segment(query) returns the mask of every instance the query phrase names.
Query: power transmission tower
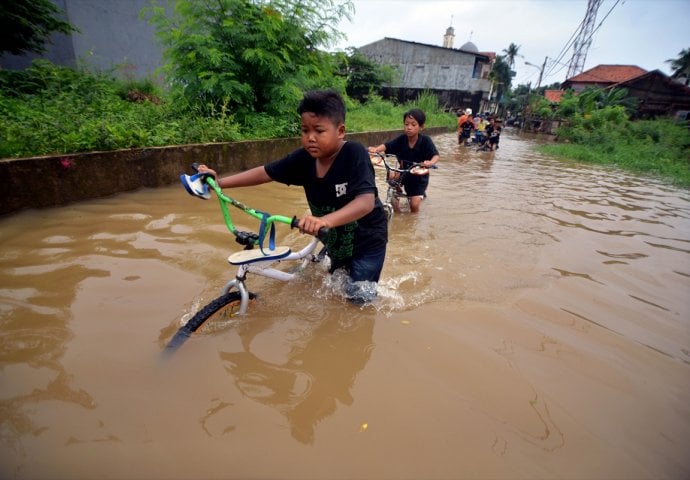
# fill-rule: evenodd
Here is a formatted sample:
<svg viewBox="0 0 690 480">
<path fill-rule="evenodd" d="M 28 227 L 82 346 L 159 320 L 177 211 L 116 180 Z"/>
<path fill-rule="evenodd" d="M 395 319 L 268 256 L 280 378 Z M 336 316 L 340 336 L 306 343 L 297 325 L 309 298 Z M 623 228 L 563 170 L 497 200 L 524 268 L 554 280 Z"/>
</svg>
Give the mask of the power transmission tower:
<svg viewBox="0 0 690 480">
<path fill-rule="evenodd" d="M 570 62 L 566 78 L 570 78 L 577 75 L 583 71 L 588 50 L 591 44 L 593 29 L 599 7 L 603 0 L 588 0 L 587 11 L 580 30 L 574 42 L 574 46 L 573 55 Z"/>
</svg>

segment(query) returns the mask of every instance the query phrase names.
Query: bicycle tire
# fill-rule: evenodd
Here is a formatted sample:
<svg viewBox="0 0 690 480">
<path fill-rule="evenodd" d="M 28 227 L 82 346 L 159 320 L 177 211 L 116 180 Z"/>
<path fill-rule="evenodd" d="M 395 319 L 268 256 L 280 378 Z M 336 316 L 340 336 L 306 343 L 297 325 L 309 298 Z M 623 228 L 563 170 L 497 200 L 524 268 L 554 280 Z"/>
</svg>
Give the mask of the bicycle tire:
<svg viewBox="0 0 690 480">
<path fill-rule="evenodd" d="M 165 347 L 167 352 L 171 352 L 177 349 L 195 332 L 205 323 L 214 316 L 220 312 L 229 313 L 229 316 L 234 316 L 239 308 L 241 300 L 241 294 L 237 291 L 232 291 L 218 297 L 210 302 L 196 313 L 185 325 L 181 326 Z M 253 299 L 257 296 L 250 292 L 248 298 Z M 230 311 L 223 310 L 229 307 Z"/>
</svg>

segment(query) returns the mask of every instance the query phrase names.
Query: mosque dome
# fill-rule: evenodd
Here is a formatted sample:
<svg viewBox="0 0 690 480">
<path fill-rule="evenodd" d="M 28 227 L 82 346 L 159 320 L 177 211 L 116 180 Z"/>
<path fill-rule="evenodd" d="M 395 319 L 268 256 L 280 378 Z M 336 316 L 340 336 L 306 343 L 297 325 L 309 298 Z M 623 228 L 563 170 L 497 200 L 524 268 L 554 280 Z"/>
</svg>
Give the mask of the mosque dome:
<svg viewBox="0 0 690 480">
<path fill-rule="evenodd" d="M 462 50 L 475 53 L 479 53 L 479 51 L 477 47 L 473 42 L 469 41 L 468 41 L 460 47 L 460 50 Z"/>
<path fill-rule="evenodd" d="M 446 35 L 454 35 L 454 29 L 451 25 L 450 27 L 448 27 L 446 31 Z"/>
</svg>

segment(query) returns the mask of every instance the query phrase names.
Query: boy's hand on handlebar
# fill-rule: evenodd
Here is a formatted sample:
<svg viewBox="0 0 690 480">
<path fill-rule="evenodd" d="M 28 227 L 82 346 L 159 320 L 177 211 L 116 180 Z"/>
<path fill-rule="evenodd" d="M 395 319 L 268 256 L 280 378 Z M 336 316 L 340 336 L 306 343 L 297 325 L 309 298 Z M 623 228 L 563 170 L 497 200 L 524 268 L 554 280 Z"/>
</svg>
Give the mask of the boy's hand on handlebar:
<svg viewBox="0 0 690 480">
<path fill-rule="evenodd" d="M 217 178 L 217 173 L 212 169 L 202 164 L 203 165 L 198 165 L 197 169 L 198 173 L 211 175 L 214 179 Z"/>
<path fill-rule="evenodd" d="M 329 229 L 332 226 L 322 217 L 318 217 L 307 215 L 300 219 L 298 226 L 300 232 L 305 233 L 316 236 L 321 228 L 325 228 Z"/>
</svg>

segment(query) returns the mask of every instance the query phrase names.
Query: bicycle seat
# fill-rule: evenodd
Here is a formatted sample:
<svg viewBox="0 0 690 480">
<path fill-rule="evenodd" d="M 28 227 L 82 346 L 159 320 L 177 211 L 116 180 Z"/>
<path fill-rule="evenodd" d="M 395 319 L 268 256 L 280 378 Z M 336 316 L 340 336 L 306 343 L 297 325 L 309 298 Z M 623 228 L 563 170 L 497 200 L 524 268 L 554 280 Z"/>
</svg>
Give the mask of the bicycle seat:
<svg viewBox="0 0 690 480">
<path fill-rule="evenodd" d="M 277 246 L 272 250 L 264 249 L 263 252 L 259 249 L 248 250 L 244 250 L 231 254 L 228 258 L 228 262 L 233 265 L 242 265 L 257 262 L 277 260 L 287 257 L 291 252 L 290 247 L 284 246 Z"/>
</svg>

